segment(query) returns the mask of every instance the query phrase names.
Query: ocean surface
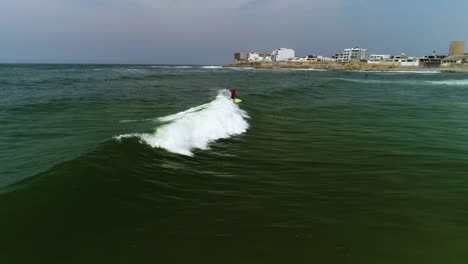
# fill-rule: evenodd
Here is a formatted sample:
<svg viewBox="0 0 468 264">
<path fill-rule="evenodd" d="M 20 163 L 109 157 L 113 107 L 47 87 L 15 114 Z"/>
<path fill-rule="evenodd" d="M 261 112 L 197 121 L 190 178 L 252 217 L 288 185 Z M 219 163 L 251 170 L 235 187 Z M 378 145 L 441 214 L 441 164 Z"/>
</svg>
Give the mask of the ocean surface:
<svg viewBox="0 0 468 264">
<path fill-rule="evenodd" d="M 468 263 L 468 75 L 459 73 L 368 72 L 344 72 L 301 70 L 259 70 L 247 68 L 228 69 L 216 66 L 124 65 L 38 65 L 2 64 L 0 70 L 0 263 L 370 263 Z M 236 105 L 228 97 L 228 89 L 235 89 L 242 103 Z"/>
</svg>

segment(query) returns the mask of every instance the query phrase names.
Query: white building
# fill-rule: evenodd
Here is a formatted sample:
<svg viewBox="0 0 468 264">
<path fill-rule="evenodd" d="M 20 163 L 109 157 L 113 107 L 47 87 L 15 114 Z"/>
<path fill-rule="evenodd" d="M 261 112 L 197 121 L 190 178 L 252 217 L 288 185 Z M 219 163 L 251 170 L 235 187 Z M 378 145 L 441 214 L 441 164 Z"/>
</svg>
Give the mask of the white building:
<svg viewBox="0 0 468 264">
<path fill-rule="evenodd" d="M 380 64 L 380 62 L 391 58 L 391 55 L 380 55 L 372 54 L 367 62 L 367 63 L 372 64 Z"/>
<path fill-rule="evenodd" d="M 332 61 L 333 61 L 333 59 L 329 57 L 325 57 L 320 55 L 308 55 L 305 57 L 307 61 L 315 62 Z"/>
<path fill-rule="evenodd" d="M 250 61 L 272 61 L 272 54 L 263 52 L 249 52 L 247 60 Z"/>
<path fill-rule="evenodd" d="M 329 61 L 333 61 L 333 58 L 321 56 L 322 55 L 306 55 L 308 56 L 300 57 L 296 57 L 289 59 L 289 61 L 300 62 L 307 62 L 305 61 L 312 62 L 320 62 Z"/>
<path fill-rule="evenodd" d="M 248 55 L 248 56 L 247 60 L 250 61 L 259 61 L 259 57 L 260 57 L 258 52 L 250 52 Z"/>
<path fill-rule="evenodd" d="M 382 60 L 391 58 L 391 55 L 379 55 L 373 54 L 371 55 L 370 56 L 370 60 Z"/>
<path fill-rule="evenodd" d="M 407 58 L 405 59 L 401 59 L 399 60 L 400 66 L 407 66 L 418 67 L 419 65 L 419 60 L 414 58 Z"/>
<path fill-rule="evenodd" d="M 289 60 L 289 61 L 298 62 L 303 62 L 307 61 L 307 57 L 295 57 L 290 59 Z"/>
<path fill-rule="evenodd" d="M 343 62 L 360 61 L 364 60 L 367 61 L 368 59 L 368 54 L 367 49 L 353 48 L 349 49 L 345 49 L 343 55 Z"/>
<path fill-rule="evenodd" d="M 338 52 L 335 54 L 336 55 L 332 57 L 333 61 L 339 62 L 343 62 L 343 56 L 344 56 L 343 52 Z"/>
<path fill-rule="evenodd" d="M 283 61 L 294 58 L 295 56 L 295 51 L 292 49 L 282 48 L 278 48 L 280 49 L 275 49 L 272 53 L 272 59 L 275 61 Z"/>
<path fill-rule="evenodd" d="M 407 57 L 405 53 L 401 53 L 400 55 L 391 56 L 387 57 L 383 57 L 376 63 L 381 64 L 393 66 L 410 66 L 415 67 L 419 66 L 419 61 L 420 60 L 415 57 Z M 367 63 L 371 63 L 373 57 L 371 55 L 371 59 Z M 372 62 L 375 63 L 375 62 L 376 61 Z"/>
</svg>

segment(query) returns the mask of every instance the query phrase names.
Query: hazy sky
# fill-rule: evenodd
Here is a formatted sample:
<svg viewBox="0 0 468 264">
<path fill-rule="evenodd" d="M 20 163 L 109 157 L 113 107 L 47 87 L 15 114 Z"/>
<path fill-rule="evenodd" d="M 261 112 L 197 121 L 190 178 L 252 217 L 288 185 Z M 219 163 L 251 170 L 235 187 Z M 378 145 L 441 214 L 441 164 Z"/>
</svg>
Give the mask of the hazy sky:
<svg viewBox="0 0 468 264">
<path fill-rule="evenodd" d="M 70 62 L 85 63 L 226 64 L 232 60 L 234 51 L 239 50 L 269 51 L 278 47 L 294 48 L 297 55 L 320 54 L 329 56 L 342 49 L 358 46 L 369 49 L 369 53 L 388 54 L 398 54 L 402 52 L 418 56 L 428 54 L 435 50 L 441 54 L 447 54 L 450 40 L 468 40 L 468 0 L 462 0 L 274 0 L 37 0 L 2 0 L 0 6 L 0 62 Z"/>
</svg>

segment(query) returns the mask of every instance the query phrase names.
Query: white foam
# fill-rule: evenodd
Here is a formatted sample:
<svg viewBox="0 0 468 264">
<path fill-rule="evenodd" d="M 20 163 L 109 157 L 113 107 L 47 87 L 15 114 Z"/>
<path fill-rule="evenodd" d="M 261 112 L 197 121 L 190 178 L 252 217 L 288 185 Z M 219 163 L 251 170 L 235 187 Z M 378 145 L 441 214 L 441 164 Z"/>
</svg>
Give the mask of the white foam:
<svg viewBox="0 0 468 264">
<path fill-rule="evenodd" d="M 153 121 L 155 120 L 151 118 L 149 119 L 145 119 L 129 120 L 120 120 L 120 123 L 124 123 L 137 122 L 152 121 Z"/>
<path fill-rule="evenodd" d="M 418 74 L 436 74 L 441 72 L 439 71 L 357 71 L 355 72 L 372 73 L 386 73 L 384 74 L 396 73 L 401 74 L 401 73 Z"/>
<path fill-rule="evenodd" d="M 298 71 L 329 71 L 325 69 L 320 69 L 308 68 L 294 68 L 289 70 Z"/>
<path fill-rule="evenodd" d="M 115 71 L 119 72 L 135 74 L 136 73 L 145 73 L 148 71 L 144 69 L 130 68 L 118 68 L 116 69 L 112 69 Z"/>
<path fill-rule="evenodd" d="M 153 68 L 170 69 L 186 69 L 195 68 L 194 66 L 184 65 L 154 65 L 149 67 Z"/>
<path fill-rule="evenodd" d="M 227 67 L 224 69 L 235 70 L 239 71 L 242 70 L 254 70 L 257 68 L 251 67 Z"/>
<path fill-rule="evenodd" d="M 219 139 L 226 138 L 244 133 L 248 130 L 249 125 L 246 119 L 249 118 L 246 112 L 242 110 L 230 99 L 228 90 L 221 90 L 217 96 L 212 102 L 198 106 L 176 114 L 160 118 L 158 120 L 167 123 L 157 128 L 156 132 L 152 133 L 134 134 L 128 134 L 115 137 L 117 139 L 129 137 L 137 137 L 150 146 L 157 148 L 163 148 L 171 152 L 189 156 L 193 156 L 192 149 L 208 149 L 210 143 Z"/>
<path fill-rule="evenodd" d="M 440 85 L 457 85 L 459 86 L 464 85 L 468 85 L 468 80 L 446 80 L 444 81 L 427 81 L 428 83 Z"/>
<path fill-rule="evenodd" d="M 224 67 L 222 66 L 203 66 L 200 68 L 205 69 L 221 69 Z"/>
</svg>

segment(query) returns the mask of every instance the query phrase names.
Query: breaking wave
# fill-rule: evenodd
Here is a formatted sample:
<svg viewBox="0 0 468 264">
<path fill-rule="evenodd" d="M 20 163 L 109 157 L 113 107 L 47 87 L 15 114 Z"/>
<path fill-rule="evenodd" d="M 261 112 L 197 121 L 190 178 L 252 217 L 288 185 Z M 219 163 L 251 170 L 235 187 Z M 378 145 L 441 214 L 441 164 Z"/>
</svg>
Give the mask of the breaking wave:
<svg viewBox="0 0 468 264">
<path fill-rule="evenodd" d="M 221 139 L 245 133 L 249 126 L 246 119 L 249 118 L 246 112 L 239 108 L 229 97 L 229 92 L 226 90 L 221 90 L 212 102 L 188 109 L 188 110 L 157 119 L 165 124 L 157 128 L 154 133 L 139 133 L 122 135 L 115 137 L 118 140 L 130 137 L 137 137 L 143 142 L 155 148 L 163 148 L 171 152 L 189 156 L 193 156 L 192 149 L 208 149 L 211 142 Z"/>
<path fill-rule="evenodd" d="M 430 71 L 424 70 L 426 71 L 358 71 L 356 72 L 371 73 L 389 74 L 425 74 L 437 74 L 441 72 L 439 71 Z"/>
<path fill-rule="evenodd" d="M 290 69 L 288 70 L 297 71 L 329 71 L 325 69 L 321 69 L 307 68 L 293 68 L 295 69 Z"/>
<path fill-rule="evenodd" d="M 256 70 L 256 68 L 252 67 L 224 67 L 224 69 L 239 71 L 246 70 Z"/>
<path fill-rule="evenodd" d="M 460 86 L 464 85 L 468 85 L 468 80 L 445 80 L 443 81 L 427 81 L 428 83 L 440 85 L 456 85 Z"/>
<path fill-rule="evenodd" d="M 222 66 L 203 66 L 200 68 L 205 69 L 221 69 L 224 67 Z"/>
</svg>

